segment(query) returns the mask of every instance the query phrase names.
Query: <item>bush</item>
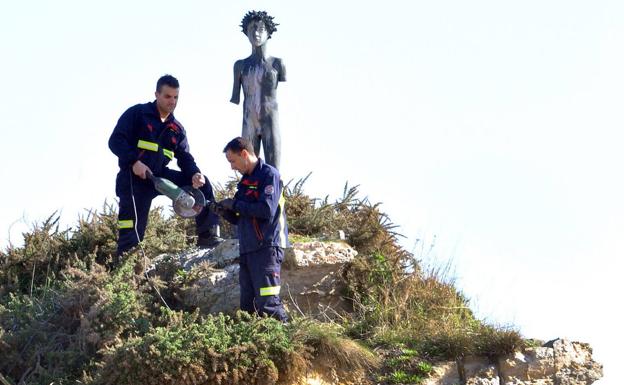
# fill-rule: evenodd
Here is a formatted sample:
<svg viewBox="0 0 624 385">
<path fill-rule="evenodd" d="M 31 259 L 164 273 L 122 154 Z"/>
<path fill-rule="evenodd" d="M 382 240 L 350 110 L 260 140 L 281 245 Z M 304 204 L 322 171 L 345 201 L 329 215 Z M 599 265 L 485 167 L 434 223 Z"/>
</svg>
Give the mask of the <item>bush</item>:
<svg viewBox="0 0 624 385">
<path fill-rule="evenodd" d="M 298 354 L 300 347 L 293 344 L 284 326 L 274 319 L 253 317 L 245 313 L 238 312 L 235 318 L 220 314 L 216 316 L 199 317 L 198 313 L 181 313 L 166 311 L 164 317 L 163 326 L 151 328 L 144 336 L 129 338 L 120 346 L 108 353 L 93 380 L 92 384 L 157 384 L 161 385 L 189 383 L 198 384 L 275 384 L 283 373 L 286 377 L 289 371 L 295 370 L 292 357 Z"/>
<path fill-rule="evenodd" d="M 76 379 L 101 356 L 101 350 L 119 344 L 121 340 L 141 333 L 150 322 L 147 306 L 152 300 L 145 294 L 146 288 L 140 277 L 133 275 L 134 260 L 130 260 L 111 275 L 97 264 L 89 271 L 72 268 L 64 269 L 60 275 L 66 279 L 48 287 L 36 289 L 33 294 L 11 293 L 0 302 L 0 354 L 0 372 L 14 379 L 21 379 L 24 384 L 46 384 L 63 379 Z"/>
<path fill-rule="evenodd" d="M 48 285 L 57 278 L 58 272 L 64 268 L 81 263 L 75 256 L 66 252 L 69 247 L 70 239 L 69 230 L 59 231 L 58 224 L 59 218 L 55 213 L 39 224 L 35 224 L 31 232 L 24 234 L 24 247 L 17 248 L 9 246 L 2 256 L 0 263 L 0 298 L 9 292 L 16 293 L 28 293 L 38 287 Z"/>
<path fill-rule="evenodd" d="M 63 278 L 58 275 L 62 270 L 70 268 L 88 270 L 96 263 L 107 264 L 111 262 L 116 251 L 117 221 L 116 210 L 105 202 L 101 213 L 89 209 L 85 215 L 80 216 L 75 230 L 71 229 L 60 230 L 58 223 L 60 218 L 55 212 L 43 222 L 34 224 L 32 230 L 24 235 L 24 245 L 20 247 L 8 247 L 0 256 L 0 297 L 9 292 L 29 293 L 34 288 L 46 286 Z M 149 258 L 162 253 L 174 253 L 188 248 L 193 241 L 192 231 L 188 229 L 190 221 L 173 215 L 168 217 L 163 216 L 163 207 L 158 207 L 150 211 L 148 228 L 141 247 Z"/>
<path fill-rule="evenodd" d="M 324 199 L 313 199 L 304 193 L 303 187 L 310 174 L 304 178 L 299 180 L 290 188 L 290 181 L 285 187 L 286 209 L 290 233 L 296 235 L 326 239 L 337 239 L 339 230 L 344 230 L 347 242 L 361 253 L 371 253 L 379 251 L 390 251 L 394 253 L 401 253 L 407 257 L 408 253 L 404 252 L 396 243 L 397 237 L 402 236 L 394 231 L 397 226 L 392 223 L 387 215 L 380 210 L 381 203 L 372 204 L 367 198 L 359 198 L 358 186 L 350 187 L 347 182 L 344 187 L 342 196 L 333 203 L 329 203 L 327 195 Z"/>
<path fill-rule="evenodd" d="M 233 318 L 222 315 L 201 316 L 197 313 L 176 312 L 163 308 L 156 288 L 162 288 L 165 283 L 144 277 L 144 269 L 157 254 L 180 252 L 194 243 L 194 221 L 167 214 L 162 207 L 151 210 L 145 239 L 141 247 L 127 253 L 115 270 L 106 270 L 116 250 L 117 222 L 116 208 L 105 203 L 101 211 L 88 211 L 80 217 L 74 229 L 59 230 L 59 216 L 53 214 L 24 235 L 24 247 L 9 247 L 0 254 L 0 381 L 24 384 L 66 384 L 78 382 L 92 384 L 198 384 L 289 383 L 313 366 L 330 382 L 338 378 L 360 380 L 370 371 L 384 373 L 378 380 L 384 383 L 416 382 L 426 377 L 435 359 L 461 359 L 471 353 L 493 357 L 508 353 L 527 344 L 514 329 L 485 324 L 474 317 L 467 300 L 441 271 L 424 271 L 417 260 L 398 245 L 396 227 L 381 210 L 381 205 L 359 197 L 358 187 L 344 186 L 342 197 L 331 204 L 328 198 L 314 200 L 304 193 L 303 186 L 309 176 L 285 187 L 287 213 L 292 237 L 296 239 L 335 239 L 339 230 L 344 230 L 348 242 L 358 250 L 359 256 L 343 270 L 343 278 L 355 311 L 345 316 L 343 324 L 323 323 L 305 318 L 295 319 L 287 326 L 272 319 L 252 317 L 240 312 Z M 237 180 L 233 179 L 215 188 L 217 199 L 233 196 Z M 223 234 L 232 237 L 234 229 L 225 224 Z M 372 354 L 371 347 L 386 354 Z"/>
</svg>

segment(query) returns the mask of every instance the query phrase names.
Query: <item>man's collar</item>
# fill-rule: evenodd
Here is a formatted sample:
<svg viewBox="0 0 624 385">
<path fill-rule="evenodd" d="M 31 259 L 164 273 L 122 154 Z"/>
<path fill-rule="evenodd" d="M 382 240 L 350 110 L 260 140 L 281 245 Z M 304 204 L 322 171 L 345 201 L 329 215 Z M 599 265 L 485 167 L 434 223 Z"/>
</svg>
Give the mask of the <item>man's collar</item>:
<svg viewBox="0 0 624 385">
<path fill-rule="evenodd" d="M 261 158 L 257 157 L 257 161 L 254 167 L 251 172 L 251 173 L 247 174 L 250 175 L 250 176 L 254 174 L 261 168 L 264 163 L 264 162 Z"/>
<path fill-rule="evenodd" d="M 158 109 L 157 104 L 155 99 L 153 102 L 148 103 L 149 107 L 149 112 L 155 116 L 159 119 L 161 119 L 160 112 Z M 172 111 L 167 117 L 164 121 L 164 122 L 173 121 L 175 118 Z"/>
</svg>

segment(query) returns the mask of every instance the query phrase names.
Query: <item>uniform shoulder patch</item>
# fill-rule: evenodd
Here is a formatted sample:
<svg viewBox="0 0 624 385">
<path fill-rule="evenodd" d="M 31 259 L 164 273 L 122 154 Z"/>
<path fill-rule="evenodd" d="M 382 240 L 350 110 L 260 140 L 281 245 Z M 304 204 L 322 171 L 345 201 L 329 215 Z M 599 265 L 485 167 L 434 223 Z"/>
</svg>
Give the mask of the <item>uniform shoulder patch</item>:
<svg viewBox="0 0 624 385">
<path fill-rule="evenodd" d="M 273 185 L 267 185 L 264 189 L 265 196 L 266 195 L 270 195 L 274 193 L 274 189 Z"/>
<path fill-rule="evenodd" d="M 173 122 L 171 122 L 166 126 L 170 129 L 176 133 L 179 133 L 179 127 Z"/>
</svg>

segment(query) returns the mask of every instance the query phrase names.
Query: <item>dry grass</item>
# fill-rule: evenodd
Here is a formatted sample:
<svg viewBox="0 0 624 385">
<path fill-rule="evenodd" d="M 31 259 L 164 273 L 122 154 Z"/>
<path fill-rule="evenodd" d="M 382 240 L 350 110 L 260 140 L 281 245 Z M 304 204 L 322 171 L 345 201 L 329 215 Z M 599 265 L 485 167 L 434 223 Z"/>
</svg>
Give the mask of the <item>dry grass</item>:
<svg viewBox="0 0 624 385">
<path fill-rule="evenodd" d="M 312 357 L 311 364 L 317 373 L 327 381 L 335 381 L 339 378 L 342 383 L 355 382 L 366 378 L 368 372 L 378 370 L 381 365 L 379 358 L 366 346 L 345 336 L 345 331 L 343 327 L 333 322 L 325 323 L 306 318 L 302 318 L 294 321 L 292 338 L 299 343 L 310 348 Z"/>
<path fill-rule="evenodd" d="M 351 295 L 354 301 L 356 312 L 350 322 L 352 335 L 372 341 L 376 345 L 408 344 L 415 347 L 426 357 L 440 359 L 454 359 L 472 354 L 485 355 L 493 357 L 507 354 L 524 345 L 520 334 L 512 328 L 488 325 L 475 318 L 469 307 L 468 301 L 447 277 L 440 275 L 441 270 L 417 271 L 408 272 L 394 267 L 398 265 L 379 253 L 375 255 L 356 260 L 346 272 L 345 278 L 349 285 Z"/>
</svg>

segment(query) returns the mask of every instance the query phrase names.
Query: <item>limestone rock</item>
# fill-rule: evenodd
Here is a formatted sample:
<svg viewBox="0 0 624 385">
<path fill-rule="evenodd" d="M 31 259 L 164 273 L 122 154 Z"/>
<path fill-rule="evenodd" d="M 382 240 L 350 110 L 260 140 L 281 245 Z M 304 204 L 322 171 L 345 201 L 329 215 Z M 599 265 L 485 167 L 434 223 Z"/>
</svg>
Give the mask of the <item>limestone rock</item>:
<svg viewBox="0 0 624 385">
<path fill-rule="evenodd" d="M 295 243 L 292 248 L 286 250 L 281 274 L 282 286 L 281 297 L 290 311 L 300 311 L 305 314 L 315 316 L 332 317 L 335 313 L 350 310 L 350 304 L 340 296 L 344 287 L 341 277 L 341 269 L 345 263 L 352 261 L 358 253 L 345 242 L 315 242 Z M 227 240 L 214 249 L 195 249 L 171 256 L 160 256 L 155 262 L 154 271 L 159 272 L 158 262 L 167 261 L 167 269 L 177 271 L 182 269 L 194 278 L 184 284 L 175 294 L 184 307 L 200 309 L 202 313 L 234 312 L 239 308 L 238 263 L 239 253 L 237 240 Z"/>
<path fill-rule="evenodd" d="M 603 376 L 602 365 L 592 360 L 592 349 L 587 343 L 573 342 L 563 339 L 556 339 L 552 344 L 554 352 L 556 373 L 555 380 L 555 385 L 581 385 L 590 384 L 599 379 Z"/>
<path fill-rule="evenodd" d="M 352 261 L 358 253 L 345 242 L 320 242 L 316 241 L 307 243 L 295 243 L 285 254 L 285 262 L 282 269 L 282 298 L 289 307 L 295 308 L 305 314 L 314 316 L 333 317 L 336 312 L 351 311 L 350 303 L 340 296 L 344 290 L 344 285 L 341 276 L 341 270 L 346 263 Z"/>
<path fill-rule="evenodd" d="M 520 383 L 523 381 L 539 379 L 551 379 L 555 372 L 554 361 L 554 350 L 546 347 L 537 347 L 535 348 L 527 348 L 520 352 L 516 352 L 510 356 L 503 359 L 499 360 L 499 365 L 502 376 L 502 380 L 504 384 L 511 384 Z M 545 382 L 544 385 L 548 384 L 553 382 Z"/>
<path fill-rule="evenodd" d="M 196 248 L 192 248 L 173 255 L 166 254 L 162 254 L 153 259 L 152 263 L 146 271 L 153 272 L 158 275 L 164 275 L 166 270 L 182 270 L 189 272 L 195 267 L 203 263 L 207 263 L 216 268 L 223 268 L 226 266 L 237 262 L 239 257 L 238 244 L 238 240 L 234 239 L 229 239 L 221 243 L 215 248 L 210 249 Z"/>
<path fill-rule="evenodd" d="M 529 347 L 505 357 L 500 358 L 497 365 L 490 362 L 486 357 L 467 357 L 459 366 L 454 362 L 444 362 L 435 366 L 432 375 L 422 383 L 426 385 L 447 385 L 464 383 L 468 385 L 589 385 L 602 377 L 602 365 L 594 361 L 592 357 L 592 350 L 588 344 L 561 339 L 556 339 L 540 347 Z"/>
<path fill-rule="evenodd" d="M 602 377 L 602 366 L 593 360 L 591 348 L 587 344 L 569 341 L 564 339 L 558 339 L 539 347 L 526 348 L 522 351 L 499 360 L 500 375 L 503 385 L 589 385 Z"/>
<path fill-rule="evenodd" d="M 227 239 L 215 248 L 211 249 L 193 249 L 179 255 L 181 267 L 186 271 L 190 271 L 195 266 L 202 262 L 208 262 L 212 264 L 217 268 L 223 268 L 237 261 L 239 257 L 238 240 L 234 239 Z"/>
<path fill-rule="evenodd" d="M 500 385 L 500 381 L 497 368 L 489 359 L 482 357 L 467 357 L 463 363 L 463 370 L 467 385 Z"/>
<path fill-rule="evenodd" d="M 293 244 L 293 247 L 286 250 L 284 267 L 287 268 L 298 267 L 298 268 L 310 266 L 343 264 L 352 261 L 357 254 L 357 251 L 344 242 L 328 242 L 312 241 L 314 242 L 297 243 Z"/>
<path fill-rule="evenodd" d="M 215 314 L 220 312 L 227 313 L 234 313 L 239 307 L 240 291 L 238 281 L 239 265 L 228 265 L 223 269 L 212 272 L 198 278 L 189 285 L 184 287 L 176 294 L 179 300 L 188 308 L 199 308 L 202 313 L 207 314 Z"/>
<path fill-rule="evenodd" d="M 452 385 L 461 384 L 461 378 L 460 380 L 457 364 L 458 363 L 450 361 L 448 362 L 440 363 L 433 367 L 432 373 L 429 377 L 424 380 L 423 385 Z"/>
</svg>

